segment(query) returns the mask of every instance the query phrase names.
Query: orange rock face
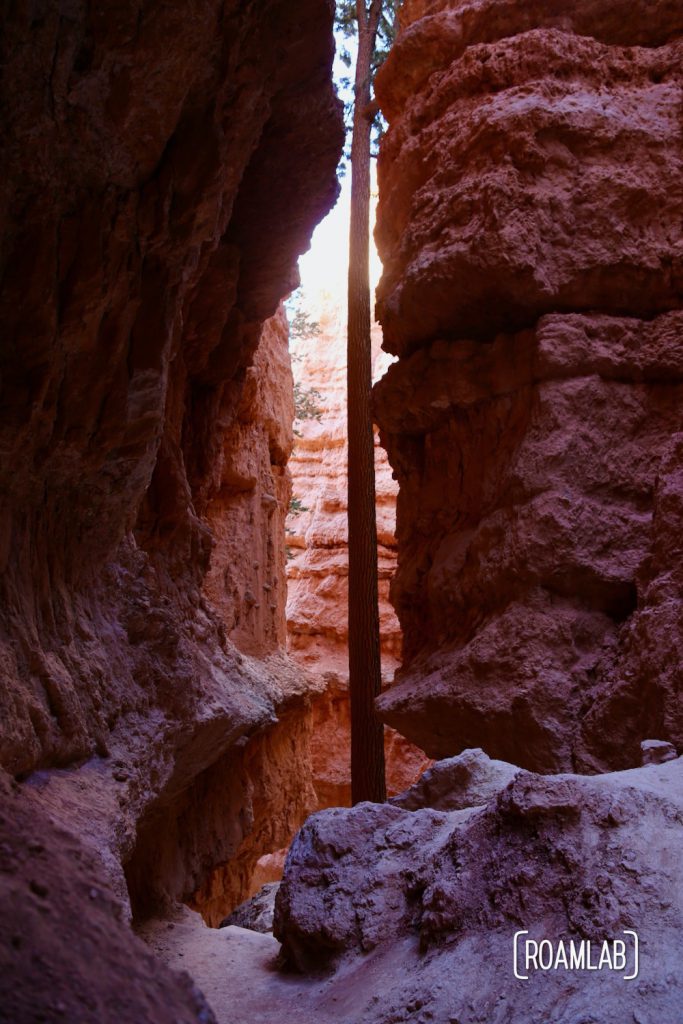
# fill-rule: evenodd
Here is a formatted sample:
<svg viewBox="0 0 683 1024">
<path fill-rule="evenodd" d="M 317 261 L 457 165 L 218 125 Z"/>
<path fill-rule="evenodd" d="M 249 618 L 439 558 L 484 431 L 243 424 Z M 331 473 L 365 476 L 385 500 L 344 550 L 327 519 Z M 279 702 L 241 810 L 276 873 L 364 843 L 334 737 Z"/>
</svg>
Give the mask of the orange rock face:
<svg viewBox="0 0 683 1024">
<path fill-rule="evenodd" d="M 378 292 L 386 348 L 402 354 L 437 336 L 481 338 L 531 325 L 542 313 L 593 309 L 648 317 L 678 305 L 683 288 L 678 231 L 681 218 L 679 117 L 681 42 L 667 42 L 683 30 L 680 6 L 668 3 L 632 5 L 606 0 L 568 5 L 482 0 L 429 5 L 429 14 L 406 26 L 378 80 L 378 96 L 391 125 L 378 171 L 381 202 L 377 240 L 386 269 Z M 409 4 L 403 20 L 414 16 Z"/>
<path fill-rule="evenodd" d="M 287 461 L 292 450 L 294 406 L 291 366 L 288 348 L 288 328 L 285 313 L 283 309 L 264 325 L 253 363 L 246 371 L 246 379 L 235 417 L 224 439 L 219 487 L 207 505 L 207 515 L 214 537 L 214 548 L 204 586 L 205 593 L 220 613 L 231 641 L 244 653 L 261 656 L 283 648 L 286 642 L 285 613 L 286 593 L 284 528 L 291 492 Z"/>
<path fill-rule="evenodd" d="M 400 682 L 378 701 L 385 720 L 434 756 L 453 755 L 468 745 L 539 771 L 592 770 L 638 764 L 640 740 L 652 735 L 683 744 L 679 662 L 672 649 L 683 639 L 683 593 L 677 569 L 682 505 L 680 432 L 683 425 L 683 262 L 680 119 L 683 16 L 679 5 L 602 2 L 567 4 L 479 0 L 471 3 L 406 3 L 399 39 L 378 80 L 378 96 L 391 125 L 379 161 L 378 245 L 386 268 L 377 301 L 386 347 L 401 357 L 375 389 L 377 421 L 400 485 L 398 504 L 398 569 L 392 595 L 405 635 Z"/>
<path fill-rule="evenodd" d="M 312 390 L 321 417 L 297 421 L 297 440 L 290 464 L 293 495 L 303 508 L 294 510 L 287 521 L 289 550 L 287 623 L 291 656 L 326 686 L 323 693 L 313 699 L 311 737 L 314 784 L 320 808 L 350 803 L 350 712 L 348 690 L 348 602 L 346 406 L 346 332 L 341 313 L 330 304 L 320 317 L 320 335 L 293 344 L 296 376 L 305 392 Z M 384 451 L 376 444 L 376 475 L 381 644 L 383 680 L 389 685 L 400 656 L 401 636 L 399 624 L 389 598 L 389 585 L 395 569 L 395 516 L 396 486 Z M 386 730 L 387 786 L 392 793 L 406 789 L 430 762 L 422 752 L 392 730 Z M 374 337 L 374 376 L 379 376 L 390 360 L 379 350 L 379 331 Z"/>
</svg>

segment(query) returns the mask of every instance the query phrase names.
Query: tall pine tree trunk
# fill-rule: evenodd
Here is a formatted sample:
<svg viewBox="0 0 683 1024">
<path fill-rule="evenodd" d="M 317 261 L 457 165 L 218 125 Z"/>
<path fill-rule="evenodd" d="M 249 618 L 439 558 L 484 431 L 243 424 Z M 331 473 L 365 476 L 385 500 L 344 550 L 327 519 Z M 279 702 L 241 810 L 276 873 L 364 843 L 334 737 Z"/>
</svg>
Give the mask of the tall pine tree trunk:
<svg viewBox="0 0 683 1024">
<path fill-rule="evenodd" d="M 352 802 L 368 801 L 383 802 L 386 798 L 383 727 L 377 716 L 374 702 L 381 686 L 373 427 L 371 409 L 371 322 L 369 269 L 370 166 L 372 113 L 371 108 L 371 63 L 382 0 L 373 0 L 367 13 L 364 0 L 357 0 L 358 46 L 354 92 L 354 112 L 351 157 L 351 200 L 348 287 L 347 366 L 348 430 L 349 667 L 351 711 L 351 766 Z"/>
</svg>

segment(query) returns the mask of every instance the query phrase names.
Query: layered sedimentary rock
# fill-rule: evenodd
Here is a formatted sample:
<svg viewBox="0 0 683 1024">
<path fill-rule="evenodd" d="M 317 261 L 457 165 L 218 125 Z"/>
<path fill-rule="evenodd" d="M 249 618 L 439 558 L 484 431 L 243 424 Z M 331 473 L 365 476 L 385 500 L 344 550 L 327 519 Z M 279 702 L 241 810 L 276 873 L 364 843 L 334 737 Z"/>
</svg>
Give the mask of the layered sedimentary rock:
<svg viewBox="0 0 683 1024">
<path fill-rule="evenodd" d="M 385 720 L 434 756 L 448 756 L 470 745 L 537 771 L 594 770 L 638 764 L 640 740 L 652 734 L 683 745 L 679 656 L 683 627 L 683 592 L 678 568 L 683 500 L 681 448 L 683 424 L 683 212 L 681 127 L 683 15 L 674 3 L 518 3 L 511 0 L 419 3 L 407 1 L 396 46 L 378 77 L 377 94 L 390 124 L 379 162 L 378 246 L 386 268 L 377 295 L 386 348 L 400 357 L 376 388 L 376 416 L 398 482 L 398 569 L 392 593 L 405 638 L 400 683 L 378 701 Z"/>
<path fill-rule="evenodd" d="M 118 898 L 140 911 L 192 895 L 219 860 L 234 857 L 259 822 L 253 794 L 268 756 L 268 731 L 310 685 L 276 651 L 284 636 L 282 522 L 289 492 L 285 471 L 291 381 L 283 352 L 281 320 L 269 323 L 257 368 L 249 370 L 264 325 L 296 282 L 296 259 L 337 193 L 335 170 L 342 139 L 340 112 L 330 81 L 333 7 L 324 0 L 309 0 L 296 8 L 274 0 L 248 4 L 174 1 L 166 4 L 75 4 L 64 10 L 43 4 L 15 7 L 4 16 L 2 36 L 1 317 L 0 489 L 0 763 L 97 852 Z M 228 572 L 238 550 L 260 562 L 235 590 Z M 278 367 L 279 409 L 261 388 L 264 364 Z M 56 942 L 60 922 L 46 918 Z"/>
<path fill-rule="evenodd" d="M 214 547 L 203 590 L 220 615 L 230 641 L 242 652 L 258 660 L 278 718 L 274 725 L 270 715 L 263 731 L 212 765 L 209 780 L 169 815 L 166 807 L 158 808 L 146 823 L 149 850 L 136 868 L 136 891 L 145 888 L 148 896 L 155 892 L 148 875 L 166 877 L 170 871 L 150 870 L 150 857 L 159 844 L 160 823 L 171 817 L 171 835 L 161 844 L 171 852 L 183 847 L 182 833 L 188 829 L 186 815 L 190 812 L 192 834 L 201 835 L 206 854 L 194 875 L 200 884 L 191 902 L 212 926 L 261 885 L 257 865 L 260 859 L 284 848 L 309 812 L 317 808 L 311 765 L 315 735 L 310 702 L 323 691 L 323 681 L 302 674 L 283 654 L 286 642 L 285 523 L 292 489 L 287 463 L 292 448 L 294 405 L 286 316 L 282 309 L 263 326 L 253 364 L 249 367 L 235 417 L 224 437 L 221 481 L 207 508 L 207 518 L 214 536 Z"/>
<path fill-rule="evenodd" d="M 346 328 L 342 311 L 331 300 L 323 305 L 318 321 L 318 333 L 292 342 L 295 374 L 302 394 L 309 395 L 318 415 L 296 420 L 297 437 L 289 467 L 292 477 L 292 492 L 296 501 L 287 522 L 289 554 L 287 624 L 290 650 L 303 663 L 320 672 L 333 671 L 341 675 L 347 670 L 348 605 L 347 568 Z M 380 623 L 384 676 L 389 680 L 400 656 L 401 640 L 400 628 L 389 598 L 389 584 L 395 565 L 395 505 L 397 488 L 383 450 L 377 445 L 375 459 L 380 579 Z M 380 336 L 376 330 L 373 341 L 373 375 L 378 378 L 391 360 L 380 351 Z"/>
<path fill-rule="evenodd" d="M 328 972 L 327 991 L 321 985 L 320 1012 L 328 1011 L 337 1020 L 382 1022 L 472 1021 L 570 1024 L 599 1019 L 602 1024 L 621 1024 L 626 1020 L 678 1019 L 680 1015 L 680 931 L 683 920 L 683 860 L 681 856 L 683 757 L 665 764 L 591 777 L 566 774 L 550 778 L 500 765 L 498 790 L 483 805 L 467 804 L 466 787 L 459 786 L 454 810 L 434 810 L 427 802 L 410 810 L 387 804 L 324 811 L 310 818 L 293 843 L 276 901 L 275 932 L 291 965 L 306 971 Z M 526 961 L 527 940 L 543 947 L 541 960 Z M 614 940 L 624 943 L 622 960 L 615 956 Z M 583 956 L 583 967 L 570 966 L 573 946 L 575 958 Z M 515 932 L 517 937 L 518 959 L 514 961 Z M 633 931 L 640 941 L 636 954 Z"/>
<path fill-rule="evenodd" d="M 180 659 L 184 629 L 215 630 L 203 617 L 197 590 L 208 564 L 212 539 L 202 518 L 223 473 L 223 437 L 236 413 L 261 325 L 291 284 L 295 257 L 307 243 L 312 225 L 333 200 L 339 128 L 328 76 L 331 47 L 328 5 L 311 3 L 304 34 L 275 3 L 245 12 L 208 3 L 191 10 L 175 3 L 157 10 L 83 11 L 80 18 L 18 15 L 6 24 L 4 110 L 9 126 L 3 177 L 3 325 L 10 342 L 3 350 L 3 608 L 14 643 L 5 643 L 3 763 L 15 773 L 91 755 L 115 725 L 124 691 L 129 705 L 153 703 L 161 672 L 156 664 L 142 671 L 147 638 L 161 646 L 170 607 L 187 603 L 176 639 L 169 636 L 156 661 Z M 89 626 L 93 606 L 111 607 L 118 600 L 131 610 L 106 617 L 115 637 Z M 104 655 L 108 640 L 124 641 L 132 664 L 115 666 Z M 143 595 L 160 592 L 151 615 Z M 142 591 L 137 606 L 126 573 Z M 289 40 L 290 58 L 281 61 L 280 47 Z M 210 635 L 218 661 L 226 656 Z M 279 189 L 270 186 L 275 161 Z"/>
<path fill-rule="evenodd" d="M 289 650 L 293 659 L 324 684 L 324 691 L 312 700 L 311 741 L 313 780 L 319 807 L 350 804 L 350 711 L 348 687 L 348 602 L 346 392 L 346 330 L 343 313 L 331 299 L 323 301 L 316 334 L 293 342 L 294 369 L 301 396 L 309 396 L 318 416 L 296 420 L 297 437 L 291 462 L 293 505 L 287 523 L 289 552 L 287 622 Z M 399 663 L 401 644 L 400 626 L 389 600 L 389 584 L 395 570 L 395 515 L 396 487 L 385 453 L 376 442 L 376 478 L 381 647 L 383 683 L 388 686 Z M 390 728 L 385 739 L 388 790 L 395 793 L 407 787 L 430 762 L 423 753 Z M 373 335 L 373 376 L 380 376 L 390 361 L 380 350 L 380 333 L 376 329 Z"/>
<path fill-rule="evenodd" d="M 283 309 L 264 325 L 252 365 L 248 368 L 236 415 L 224 437 L 222 471 L 219 485 L 207 506 L 207 517 L 215 539 L 210 566 L 204 582 L 204 591 L 221 616 L 231 641 L 244 653 L 262 656 L 284 649 L 286 642 L 285 606 L 287 593 L 285 570 L 285 523 L 291 495 L 291 486 L 287 463 L 292 450 L 294 409 L 293 386 L 288 344 L 288 325 Z"/>
</svg>

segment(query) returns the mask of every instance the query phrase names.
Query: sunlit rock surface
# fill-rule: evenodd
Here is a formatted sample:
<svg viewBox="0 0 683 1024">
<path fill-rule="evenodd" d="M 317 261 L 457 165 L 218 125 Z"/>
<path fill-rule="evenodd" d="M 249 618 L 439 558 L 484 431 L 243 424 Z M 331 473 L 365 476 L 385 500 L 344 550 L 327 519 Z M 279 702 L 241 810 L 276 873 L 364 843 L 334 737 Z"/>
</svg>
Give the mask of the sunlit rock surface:
<svg viewBox="0 0 683 1024">
<path fill-rule="evenodd" d="M 350 804 L 350 709 L 348 687 L 348 600 L 346 396 L 346 331 L 343 313 L 330 296 L 311 315 L 320 329 L 313 336 L 292 341 L 294 372 L 303 394 L 308 394 L 320 417 L 297 420 L 294 450 L 289 465 L 295 502 L 287 522 L 288 581 L 287 627 L 291 657 L 325 687 L 323 692 L 313 698 L 311 708 L 313 777 L 319 807 Z M 383 449 L 376 444 L 375 454 L 382 673 L 385 686 L 390 683 L 400 659 L 401 631 L 389 597 L 389 585 L 395 570 L 395 507 L 397 487 Z M 386 730 L 387 787 L 392 794 L 407 788 L 430 763 L 425 754 L 393 730 Z M 373 334 L 373 372 L 376 379 L 391 361 L 380 349 L 380 335 L 376 328 Z"/>
</svg>

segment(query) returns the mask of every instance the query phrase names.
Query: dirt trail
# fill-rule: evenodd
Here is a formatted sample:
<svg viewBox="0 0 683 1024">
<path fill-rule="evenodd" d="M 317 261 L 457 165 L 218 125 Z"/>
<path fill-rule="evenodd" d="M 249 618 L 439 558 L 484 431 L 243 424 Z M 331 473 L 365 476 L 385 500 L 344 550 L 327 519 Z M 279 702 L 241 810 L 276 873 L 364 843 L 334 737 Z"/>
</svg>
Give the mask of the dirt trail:
<svg viewBox="0 0 683 1024">
<path fill-rule="evenodd" d="M 275 963 L 281 945 L 269 934 L 262 934 L 237 927 L 210 929 L 198 914 L 188 910 L 172 922 L 150 921 L 137 931 L 161 960 L 174 970 L 187 971 L 203 993 L 215 1014 L 218 1024 L 332 1024 L 355 1024 L 362 1016 L 363 1007 L 382 999 L 382 986 L 390 986 L 394 974 L 388 961 L 404 955 L 404 942 L 398 942 L 387 957 L 369 956 L 359 964 L 340 967 L 333 976 L 306 977 L 279 972 Z"/>
</svg>

